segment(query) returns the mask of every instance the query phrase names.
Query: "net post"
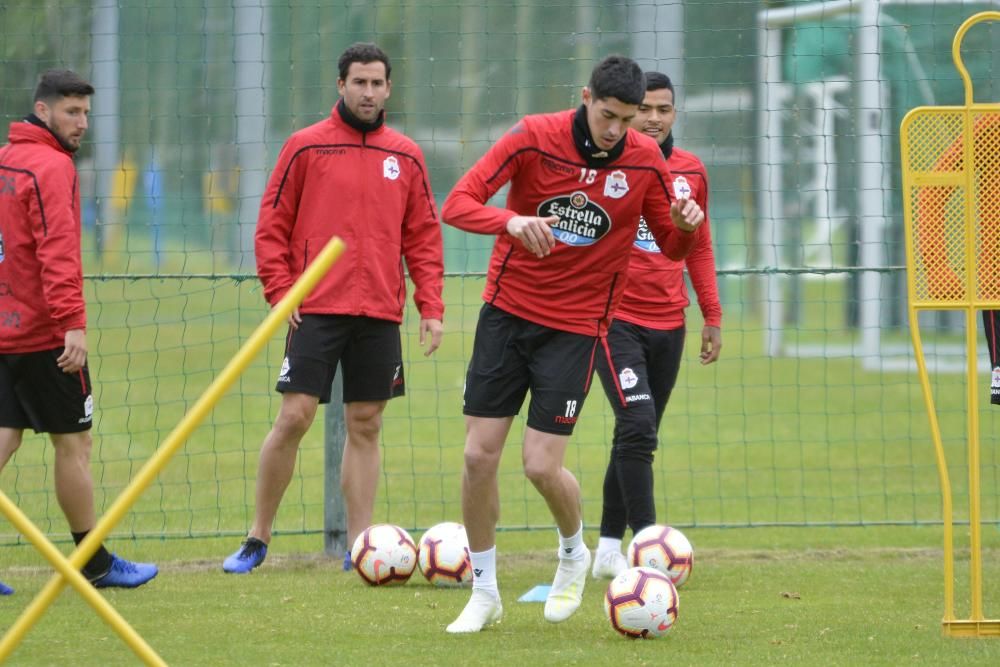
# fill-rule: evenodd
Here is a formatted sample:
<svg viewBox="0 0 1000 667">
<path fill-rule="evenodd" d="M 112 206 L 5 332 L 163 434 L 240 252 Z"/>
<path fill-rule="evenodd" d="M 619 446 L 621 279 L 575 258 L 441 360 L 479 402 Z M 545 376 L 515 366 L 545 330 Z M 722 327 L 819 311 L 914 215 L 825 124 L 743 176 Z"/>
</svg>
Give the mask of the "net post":
<svg viewBox="0 0 1000 667">
<path fill-rule="evenodd" d="M 343 409 L 342 367 L 338 369 L 332 384 L 330 403 L 325 406 L 324 430 L 324 552 L 330 557 L 339 557 L 348 549 L 347 538 L 345 505 L 341 491 L 341 475 L 342 459 L 347 430 Z"/>
</svg>

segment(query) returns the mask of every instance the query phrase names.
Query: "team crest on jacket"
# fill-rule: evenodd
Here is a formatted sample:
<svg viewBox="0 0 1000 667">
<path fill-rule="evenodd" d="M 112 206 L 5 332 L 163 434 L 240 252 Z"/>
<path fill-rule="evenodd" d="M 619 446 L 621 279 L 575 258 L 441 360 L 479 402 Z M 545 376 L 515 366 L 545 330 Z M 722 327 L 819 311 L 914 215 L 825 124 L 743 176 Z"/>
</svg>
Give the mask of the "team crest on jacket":
<svg viewBox="0 0 1000 667">
<path fill-rule="evenodd" d="M 383 162 L 383 177 L 390 180 L 396 180 L 399 178 L 401 171 L 397 158 L 391 154 Z"/>
<path fill-rule="evenodd" d="M 569 195 L 560 195 L 541 202 L 538 207 L 539 217 L 558 216 L 559 222 L 551 228 L 555 238 L 563 243 L 573 246 L 588 246 L 601 239 L 610 231 L 611 223 L 609 215 L 601 206 L 590 200 L 584 192 L 576 191 Z"/>
<path fill-rule="evenodd" d="M 677 176 L 673 182 L 673 186 L 675 197 L 678 199 L 689 199 L 692 193 L 692 189 L 686 178 L 683 176 Z"/>
<path fill-rule="evenodd" d="M 624 197 L 627 193 L 629 189 L 627 181 L 626 174 L 620 170 L 615 170 L 606 177 L 604 187 L 604 195 L 614 199 L 618 199 Z"/>
<path fill-rule="evenodd" d="M 659 253 L 660 249 L 653 235 L 650 231 L 644 217 L 640 216 L 639 224 L 634 244 L 639 249 L 646 252 Z"/>
</svg>

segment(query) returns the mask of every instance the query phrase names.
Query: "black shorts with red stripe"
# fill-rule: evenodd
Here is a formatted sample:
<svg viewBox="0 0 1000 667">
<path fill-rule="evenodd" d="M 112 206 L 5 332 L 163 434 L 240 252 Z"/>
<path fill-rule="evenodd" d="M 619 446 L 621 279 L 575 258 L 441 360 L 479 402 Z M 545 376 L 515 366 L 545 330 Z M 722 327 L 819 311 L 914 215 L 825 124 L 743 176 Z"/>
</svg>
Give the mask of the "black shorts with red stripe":
<svg viewBox="0 0 1000 667">
<path fill-rule="evenodd" d="M 590 386 L 599 338 L 559 330 L 531 322 L 485 303 L 480 312 L 471 360 L 467 371 L 463 412 L 467 416 L 498 418 L 510 417 L 518 414 L 529 389 L 531 394 L 526 425 L 538 431 L 560 435 L 572 435 Z"/>
<path fill-rule="evenodd" d="M 1000 311 L 994 310 L 986 310 L 982 313 L 991 367 L 991 381 L 990 394 L 991 404 L 1000 405 Z"/>
<path fill-rule="evenodd" d="M 75 433 L 89 430 L 92 426 L 94 407 L 89 371 L 86 365 L 76 373 L 64 373 L 57 364 L 57 360 L 64 350 L 60 348 L 23 354 L 0 354 L 0 427 L 19 429 L 31 428 L 38 433 Z"/>
</svg>

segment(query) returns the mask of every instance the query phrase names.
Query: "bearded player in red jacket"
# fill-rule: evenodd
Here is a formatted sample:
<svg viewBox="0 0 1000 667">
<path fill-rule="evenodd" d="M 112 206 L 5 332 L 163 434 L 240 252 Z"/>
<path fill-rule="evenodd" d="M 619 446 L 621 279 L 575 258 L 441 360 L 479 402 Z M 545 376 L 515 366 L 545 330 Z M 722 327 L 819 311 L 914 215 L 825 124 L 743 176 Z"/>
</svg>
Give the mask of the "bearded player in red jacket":
<svg viewBox="0 0 1000 667">
<path fill-rule="evenodd" d="M 496 577 L 495 528 L 499 513 L 498 466 L 506 437 L 530 387 L 531 394 L 522 452 L 524 473 L 544 498 L 559 528 L 559 565 L 543 611 L 547 621 L 562 622 L 579 608 L 591 558 L 584 541 L 578 480 L 563 465 L 565 450 L 589 389 L 595 355 L 622 294 L 630 252 L 642 214 L 664 255 L 681 260 L 691 248 L 704 215 L 695 201 L 676 196 L 668 187 L 673 180 L 654 140 L 628 128 L 646 91 L 643 72 L 632 59 L 609 55 L 594 68 L 579 109 L 525 117 L 506 133 L 457 184 L 443 205 L 443 221 L 470 232 L 496 235 L 464 393 L 466 433 L 462 502 L 474 573 L 472 598 L 447 632 L 469 634 L 501 619 L 502 609 Z M 486 204 L 506 182 L 511 184 L 504 209 Z"/>
<path fill-rule="evenodd" d="M 34 95 L 33 112 L 22 121 L 10 123 L 9 143 L 0 149 L 0 471 L 20 446 L 25 428 L 48 433 L 54 446 L 54 476 L 57 500 L 69 524 L 73 539 L 78 545 L 96 524 L 90 463 L 92 440 L 90 432 L 94 409 L 87 359 L 86 322 L 81 255 L 80 191 L 73 157 L 86 133 L 93 86 L 69 70 L 47 70 L 41 76 Z M 97 587 L 138 587 L 156 576 L 158 569 L 152 564 L 131 562 L 108 552 L 102 544 L 81 571 Z M 10 591 L 0 583 L 0 592 Z"/>
<path fill-rule="evenodd" d="M 268 303 L 275 306 L 332 236 L 342 237 L 347 250 L 291 317 L 285 355 L 275 389 L 283 394 L 279 413 L 262 446 L 257 480 L 255 518 L 244 544 L 223 562 L 224 572 L 246 574 L 264 561 L 278 507 L 291 478 L 299 444 L 315 417 L 318 404 L 328 402 L 338 361 L 343 372 L 344 410 L 347 434 L 342 463 L 342 489 L 346 503 L 348 547 L 371 522 L 380 466 L 379 438 L 386 401 L 404 393 L 400 331 L 406 294 L 404 261 L 415 286 L 414 300 L 420 312 L 420 342 L 429 356 L 440 345 L 443 327 L 443 255 L 441 231 L 422 152 L 414 141 L 384 124 L 384 104 L 391 90 L 389 57 L 374 44 L 354 44 L 340 56 L 338 87 L 341 98 L 328 118 L 293 134 L 283 147 L 262 199 L 255 240 L 258 271 Z"/>
<path fill-rule="evenodd" d="M 643 220 L 633 246 L 626 289 L 606 339 L 606 353 L 598 356 L 597 372 L 616 416 L 610 459 L 603 486 L 603 506 L 599 542 L 594 557 L 592 573 L 595 578 L 614 577 L 628 567 L 621 547 L 626 525 L 635 533 L 656 522 L 652 465 L 660 422 L 678 375 L 685 336 L 685 309 L 689 303 L 683 268 L 688 270 L 704 318 L 700 362 L 706 365 L 717 361 L 721 350 L 721 312 L 708 214 L 708 181 L 705 168 L 698 156 L 674 146 L 672 129 L 676 116 L 672 81 L 662 72 L 646 72 L 646 94 L 631 127 L 655 139 L 674 179 L 670 185 L 676 196 L 693 198 L 705 213 L 705 220 L 695 233 L 695 245 L 682 263 L 663 257 Z"/>
</svg>

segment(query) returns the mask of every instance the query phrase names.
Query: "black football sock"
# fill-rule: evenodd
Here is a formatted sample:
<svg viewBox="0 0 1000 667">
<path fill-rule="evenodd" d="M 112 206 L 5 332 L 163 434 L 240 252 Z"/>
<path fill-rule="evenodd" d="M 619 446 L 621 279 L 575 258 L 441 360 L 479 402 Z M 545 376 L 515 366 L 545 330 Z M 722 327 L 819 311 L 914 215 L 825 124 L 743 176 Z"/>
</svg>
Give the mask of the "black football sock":
<svg viewBox="0 0 1000 667">
<path fill-rule="evenodd" d="M 109 572 L 111 567 L 112 557 L 102 543 L 85 566 L 81 570 L 82 574 L 90 581 L 95 581 Z M 78 545 L 86 538 L 90 531 L 82 532 L 71 532 L 75 544 Z"/>
</svg>

